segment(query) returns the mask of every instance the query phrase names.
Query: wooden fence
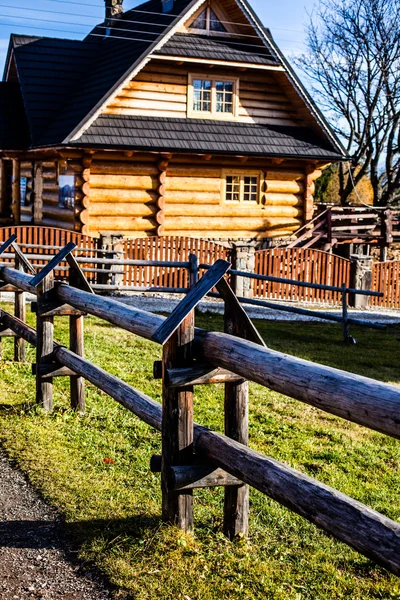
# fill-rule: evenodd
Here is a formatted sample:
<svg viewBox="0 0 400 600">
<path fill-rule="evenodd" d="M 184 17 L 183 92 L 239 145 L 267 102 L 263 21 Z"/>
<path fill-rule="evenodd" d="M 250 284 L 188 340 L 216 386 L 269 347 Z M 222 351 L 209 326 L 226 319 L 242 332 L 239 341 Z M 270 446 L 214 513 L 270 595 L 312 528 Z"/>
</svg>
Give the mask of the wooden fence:
<svg viewBox="0 0 400 600">
<path fill-rule="evenodd" d="M 125 258 L 136 260 L 144 260 L 178 262 L 188 262 L 190 254 L 197 254 L 200 263 L 212 264 L 219 259 L 229 259 L 230 249 L 222 245 L 210 241 L 192 238 L 172 236 L 170 237 L 152 237 L 140 239 L 127 239 L 123 241 L 122 251 Z M 168 268 L 137 266 L 129 266 L 124 272 L 123 284 L 129 286 L 137 286 L 145 288 L 153 287 L 180 288 L 187 288 L 189 284 L 188 273 L 187 269 L 181 268 Z"/>
<path fill-rule="evenodd" d="M 36 399 L 47 411 L 52 409 L 53 378 L 67 376 L 71 382 L 71 407 L 82 413 L 85 407 L 84 378 L 96 386 L 162 434 L 162 456 L 153 457 L 152 466 L 154 472 L 161 472 L 163 518 L 187 531 L 193 528 L 193 489 L 221 486 L 225 488 L 224 529 L 229 538 L 247 534 L 249 501 L 248 486 L 252 486 L 396 574 L 400 576 L 400 525 L 349 497 L 282 463 L 248 448 L 249 380 L 335 415 L 400 440 L 400 389 L 394 386 L 286 355 L 266 347 L 224 278 L 231 265 L 221 259 L 199 280 L 167 319 L 123 304 L 112 299 L 94 295 L 74 259 L 68 257 L 69 247 L 34 277 L 21 271 L 24 263 L 17 257 L 18 270 L 4 266 L 0 271 L 0 282 L 16 294 L 16 317 L 0 309 L 0 336 L 14 336 L 17 345 L 21 339 L 36 346 Z M 154 376 L 163 380 L 163 406 L 84 358 L 84 314 L 94 315 L 130 332 L 163 345 L 162 361 L 155 363 Z M 194 385 L 225 383 L 225 435 L 214 432 L 193 422 L 193 403 Z M 225 333 L 206 332 L 195 328 L 194 308 L 215 285 L 225 302 Z M 38 299 L 35 309 L 37 322 L 36 331 L 25 324 L 21 311 L 21 296 L 26 292 L 36 294 Z M 54 317 L 70 318 L 70 350 L 54 342 Z M 54 269 L 64 258 L 68 259 L 70 283 L 54 286 Z"/>
<path fill-rule="evenodd" d="M 266 275 L 318 284 L 340 287 L 345 283 L 350 288 L 350 261 L 325 252 L 309 249 L 282 248 L 274 250 L 263 250 L 255 252 L 255 274 Z M 341 297 L 340 293 L 325 290 L 311 289 L 285 284 L 260 281 L 254 281 L 254 297 L 317 303 L 341 304 Z"/>
<path fill-rule="evenodd" d="M 93 258 L 104 253 L 98 249 L 98 239 L 93 238 L 79 233 L 56 228 L 33 226 L 28 226 L 13 226 L 0 228 L 0 244 L 10 238 L 13 234 L 17 235 L 18 243 L 21 249 L 28 257 L 33 256 L 32 261 L 36 267 L 40 267 L 47 264 L 49 255 L 56 252 L 70 242 L 76 243 L 80 257 Z M 66 279 L 68 271 L 68 266 L 65 262 L 61 262 L 54 275 L 60 279 Z M 85 266 L 92 271 L 87 273 L 89 279 L 94 282 L 98 279 L 93 265 L 87 265 Z M 3 257 L 2 261 L 14 265 L 14 258 Z M 43 254 L 43 260 L 38 256 Z"/>
<path fill-rule="evenodd" d="M 389 261 L 391 262 L 374 263 L 372 267 L 372 290 L 383 292 L 384 294 L 383 298 L 376 297 L 371 299 L 371 305 L 390 308 L 400 308 L 400 261 Z"/>
</svg>

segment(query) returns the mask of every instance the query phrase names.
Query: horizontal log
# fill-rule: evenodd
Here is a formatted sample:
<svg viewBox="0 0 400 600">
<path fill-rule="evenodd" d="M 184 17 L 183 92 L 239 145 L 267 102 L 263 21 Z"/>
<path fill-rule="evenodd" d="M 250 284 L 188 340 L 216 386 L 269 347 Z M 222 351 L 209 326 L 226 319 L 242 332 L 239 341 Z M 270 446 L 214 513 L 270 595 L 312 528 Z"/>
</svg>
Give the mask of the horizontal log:
<svg viewBox="0 0 400 600">
<path fill-rule="evenodd" d="M 219 192 L 221 188 L 221 181 L 219 177 L 212 178 L 190 177 L 167 177 L 166 188 L 168 192 L 175 191 L 190 191 L 194 192 L 198 191 L 203 192 Z"/>
<path fill-rule="evenodd" d="M 217 192 L 187 191 L 170 190 L 166 189 L 165 194 L 165 198 L 168 203 L 175 204 L 220 204 L 221 200 L 221 193 L 219 189 Z"/>
<path fill-rule="evenodd" d="M 157 211 L 157 208 L 155 204 L 123 203 L 103 203 L 95 202 L 97 203 L 90 203 L 88 212 L 91 218 L 95 216 L 101 216 L 105 217 L 114 216 L 139 217 L 147 217 L 155 215 Z M 81 222 L 86 223 L 83 219 L 81 213 Z"/>
<path fill-rule="evenodd" d="M 187 108 L 186 101 L 169 101 L 164 98 L 160 101 L 160 100 L 135 99 L 123 97 L 114 98 L 107 107 L 107 112 L 111 109 L 120 109 L 124 111 L 129 111 L 130 115 L 132 110 L 139 114 L 143 111 L 170 111 L 182 113 L 186 116 Z"/>
<path fill-rule="evenodd" d="M 183 118 L 186 114 L 185 112 L 179 111 L 155 109 L 134 109 L 126 107 L 123 108 L 110 106 L 104 110 L 104 114 L 109 114 L 131 116 L 146 116 L 164 118 Z"/>
<path fill-rule="evenodd" d="M 170 86 L 163 91 L 159 90 L 155 91 L 139 89 L 124 88 L 120 93 L 115 101 L 112 102 L 112 105 L 119 105 L 120 102 L 127 99 L 144 102 L 150 101 L 154 102 L 154 101 L 158 102 L 159 106 L 162 106 L 164 102 L 177 103 L 183 104 L 186 108 L 187 96 L 187 91 L 182 92 L 176 91 L 182 86 Z"/>
<path fill-rule="evenodd" d="M 75 230 L 75 225 L 73 221 L 64 221 L 60 222 L 60 220 L 52 218 L 47 217 L 43 217 L 43 218 L 40 224 L 41 226 L 45 226 L 49 227 L 67 229 L 73 231 Z"/>
<path fill-rule="evenodd" d="M 117 232 L 132 231 L 152 231 L 156 226 L 155 221 L 149 218 L 131 217 L 98 217 L 91 216 L 88 224 L 91 229 L 99 231 L 113 231 Z"/>
<path fill-rule="evenodd" d="M 202 230 L 196 229 L 192 229 L 184 234 L 194 238 L 203 238 L 212 240 L 229 238 L 234 239 L 241 239 L 245 238 L 254 239 L 283 239 L 290 236 L 300 228 L 297 224 L 294 227 L 281 229 L 264 231 L 264 232 L 240 229 L 234 231 L 230 230 L 214 230 L 206 229 Z M 182 229 L 171 229 L 168 220 L 162 235 L 171 236 L 182 236 Z M 243 226 L 247 224 L 244 222 Z"/>
<path fill-rule="evenodd" d="M 275 391 L 309 404 L 327 412 L 396 438 L 400 440 L 400 425 L 398 416 L 400 411 L 400 391 L 398 387 L 329 367 L 317 364 L 259 346 L 251 342 L 233 337 L 223 333 L 203 332 L 197 331 L 195 341 L 195 356 L 212 364 L 216 367 L 221 367 Z M 119 303 L 113 300 L 99 297 L 61 284 L 57 289 L 57 295 L 62 302 L 106 320 L 142 337 L 150 339 L 163 322 L 164 318 Z M 1 271 L 5 283 L 15 284 L 25 291 L 30 291 L 30 277 L 18 271 L 5 267 Z"/>
<path fill-rule="evenodd" d="M 124 94 L 129 91 L 134 93 L 138 91 L 148 92 L 165 93 L 174 93 L 179 94 L 186 95 L 187 91 L 187 85 L 183 85 L 171 83 L 162 83 L 147 81 L 138 81 L 135 79 L 129 83 L 128 87 L 123 89 L 122 94 Z"/>
<path fill-rule="evenodd" d="M 264 181 L 265 185 L 265 191 L 271 193 L 286 193 L 295 194 L 304 193 L 305 189 L 305 184 L 301 181 L 294 181 L 272 180 L 268 179 Z"/>
<path fill-rule="evenodd" d="M 51 190 L 43 190 L 42 195 L 42 199 L 43 203 L 47 203 L 54 204 L 58 206 L 60 199 L 59 193 Z"/>
<path fill-rule="evenodd" d="M 55 206 L 43 205 L 42 212 L 44 218 L 49 218 L 54 219 L 63 223 L 71 221 L 74 219 L 74 213 L 73 209 L 66 209 L 61 207 Z"/>
<path fill-rule="evenodd" d="M 159 184 L 158 180 L 155 176 L 153 177 L 149 175 L 128 176 L 120 175 L 98 175 L 92 174 L 90 182 L 90 189 L 98 188 L 99 189 L 121 189 L 129 190 L 127 189 L 140 190 L 142 189 L 147 190 L 156 190 Z M 87 185 L 85 183 L 84 190 Z"/>
<path fill-rule="evenodd" d="M 274 168 L 268 167 L 265 173 L 265 178 L 274 181 L 304 181 L 306 177 L 305 171 L 299 170 L 290 169 L 282 168 Z"/>
<path fill-rule="evenodd" d="M 212 205 L 196 205 L 172 204 L 167 202 L 165 208 L 165 213 L 167 217 L 205 217 L 209 218 L 222 217 L 230 218 L 231 217 L 237 217 L 246 218 L 246 224 L 248 223 L 247 219 L 252 218 L 258 218 L 263 219 L 267 217 L 297 217 L 299 218 L 303 216 L 303 211 L 302 207 L 280 206 L 262 205 L 254 203 L 235 205 L 237 204 L 226 204 L 218 206 Z"/>
<path fill-rule="evenodd" d="M 222 435 L 196 425 L 194 431 L 194 446 L 196 451 L 245 483 L 250 485 L 312 522 L 327 532 L 396 574 L 400 576 L 400 525 L 386 517 L 337 491 L 275 460 L 254 451 Z M 120 380 L 63 347 L 57 346 L 54 352 L 56 359 L 112 397 L 144 421 L 156 429 L 161 430 L 162 406 Z M 23 338 L 36 346 L 36 333 L 26 325 L 1 311 L 1 320 L 5 325 L 10 326 Z M 264 348 L 262 352 L 272 352 Z"/>
<path fill-rule="evenodd" d="M 91 170 L 91 177 L 94 175 L 122 175 L 141 176 L 145 175 L 156 176 L 158 172 L 155 162 L 154 164 L 148 163 L 138 163 L 126 160 L 119 162 L 94 160 L 91 165 L 90 172 Z"/>
<path fill-rule="evenodd" d="M 192 177 L 201 178 L 221 178 L 221 167 L 194 167 L 190 164 L 184 166 L 180 166 L 170 165 L 167 170 L 167 178 L 176 178 L 183 177 L 191 179 Z"/>
<path fill-rule="evenodd" d="M 177 388 L 198 385 L 204 385 L 226 383 L 239 383 L 244 381 L 243 378 L 238 377 L 237 375 L 227 370 L 218 368 L 216 369 L 208 365 L 197 365 L 192 368 L 170 369 L 166 369 L 165 382 L 170 388 Z"/>
<path fill-rule="evenodd" d="M 242 229 L 244 224 L 249 231 L 257 232 L 258 231 L 266 231 L 269 229 L 298 228 L 302 225 L 302 221 L 297 218 L 292 218 L 268 217 L 267 215 L 264 217 L 252 217 L 246 218 L 245 222 L 239 217 L 226 218 L 194 217 L 169 217 L 166 225 L 168 229 L 173 229 L 179 231 L 187 231 L 198 230 L 213 231 L 217 232 L 222 230 L 234 232 Z"/>
<path fill-rule="evenodd" d="M 299 194 L 279 193 L 265 193 L 263 197 L 264 205 L 273 206 L 304 206 L 304 195 Z"/>
<path fill-rule="evenodd" d="M 101 189 L 95 188 L 91 189 L 88 197 L 91 203 L 101 202 L 102 203 L 127 203 L 125 202 L 134 203 L 138 203 L 155 202 L 158 197 L 157 191 L 144 190 Z"/>
</svg>

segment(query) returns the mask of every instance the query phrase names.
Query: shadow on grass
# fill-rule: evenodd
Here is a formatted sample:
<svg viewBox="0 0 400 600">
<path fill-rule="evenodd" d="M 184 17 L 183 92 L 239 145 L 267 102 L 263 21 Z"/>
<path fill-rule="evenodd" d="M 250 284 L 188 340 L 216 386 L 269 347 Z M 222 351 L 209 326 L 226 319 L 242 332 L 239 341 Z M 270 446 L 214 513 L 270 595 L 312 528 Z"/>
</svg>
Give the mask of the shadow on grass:
<svg viewBox="0 0 400 600">
<path fill-rule="evenodd" d="M 161 519 L 156 517 L 148 517 L 140 515 L 124 519 L 80 521 L 73 523 L 65 523 L 60 520 L 16 520 L 0 522 L 0 548 L 13 548 L 46 549 L 64 548 L 71 545 L 76 549 L 84 543 L 89 543 L 93 540 L 101 538 L 104 546 L 118 544 L 119 540 L 136 539 L 140 540 L 160 528 Z"/>
</svg>

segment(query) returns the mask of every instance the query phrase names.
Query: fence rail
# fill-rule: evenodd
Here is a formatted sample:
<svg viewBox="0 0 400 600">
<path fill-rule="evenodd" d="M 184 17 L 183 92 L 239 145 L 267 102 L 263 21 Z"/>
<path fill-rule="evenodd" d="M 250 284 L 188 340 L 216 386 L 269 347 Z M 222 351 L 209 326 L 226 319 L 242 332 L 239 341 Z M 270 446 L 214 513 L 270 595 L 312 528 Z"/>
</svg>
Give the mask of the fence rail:
<svg viewBox="0 0 400 600">
<path fill-rule="evenodd" d="M 252 381 L 330 413 L 400 440 L 399 410 L 400 406 L 400 388 L 273 351 L 265 346 L 224 279 L 230 267 L 227 261 L 219 260 L 193 285 L 185 298 L 167 319 L 150 313 L 126 306 L 112 299 L 95 296 L 76 262 L 69 254 L 72 248 L 70 244 L 47 266 L 34 276 L 21 270 L 25 263 L 17 252 L 16 263 L 19 270 L 4 266 L 0 271 L 1 282 L 16 293 L 16 317 L 0 310 L 1 336 L 15 335 L 17 344 L 23 339 L 36 346 L 36 363 L 35 367 L 37 402 L 48 410 L 52 409 L 53 377 L 68 376 L 71 381 L 71 406 L 83 413 L 85 405 L 84 378 L 97 386 L 162 434 L 162 459 L 156 456 L 152 462 L 154 470 L 161 470 L 163 518 L 189 531 L 193 528 L 193 488 L 223 485 L 225 490 L 224 529 L 229 537 L 247 533 L 249 484 L 400 576 L 400 525 L 345 495 L 281 463 L 248 448 L 248 381 Z M 83 321 L 85 313 L 94 315 L 139 336 L 164 344 L 160 375 L 163 379 L 163 406 L 84 358 Z M 193 385 L 225 382 L 225 436 L 193 423 Z M 216 285 L 225 302 L 225 329 L 232 334 L 208 332 L 194 328 L 194 307 Z M 36 293 L 36 330 L 27 326 L 21 314 L 21 293 Z M 53 319 L 57 316 L 70 318 L 70 350 L 54 342 Z M 69 283 L 54 283 L 54 268 L 65 258 L 70 266 Z"/>
</svg>

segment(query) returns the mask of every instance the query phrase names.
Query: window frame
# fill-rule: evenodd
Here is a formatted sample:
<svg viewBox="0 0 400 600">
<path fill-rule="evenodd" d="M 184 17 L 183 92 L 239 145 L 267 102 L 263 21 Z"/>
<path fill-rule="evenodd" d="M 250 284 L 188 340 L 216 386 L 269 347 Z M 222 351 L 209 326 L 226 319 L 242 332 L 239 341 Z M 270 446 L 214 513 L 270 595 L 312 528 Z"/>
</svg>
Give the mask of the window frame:
<svg viewBox="0 0 400 600">
<path fill-rule="evenodd" d="M 229 120 L 227 121 L 237 120 L 238 116 L 239 96 L 239 78 L 234 76 L 230 77 L 226 76 L 219 76 L 201 73 L 202 74 L 189 73 L 188 78 L 188 96 L 187 117 L 203 119 L 205 118 L 219 120 Z M 210 81 L 211 83 L 211 111 L 198 111 L 194 110 L 194 85 L 193 83 L 196 79 Z M 217 96 L 216 83 L 218 82 L 231 82 L 233 85 L 233 92 L 232 113 L 217 112 Z"/>
<path fill-rule="evenodd" d="M 222 198 L 222 204 L 228 205 L 239 205 L 245 207 L 253 206 L 258 207 L 262 206 L 262 194 L 263 172 L 259 170 L 247 170 L 243 171 L 232 169 L 222 171 L 222 184 L 221 188 Z M 253 201 L 253 200 L 248 201 L 244 200 L 244 181 L 246 177 L 257 177 L 257 200 Z M 240 185 L 239 200 L 227 200 L 227 176 L 233 176 L 240 177 Z"/>
<path fill-rule="evenodd" d="M 232 26 L 229 20 L 215 4 L 204 7 L 200 7 L 193 17 L 190 23 L 185 26 L 184 30 L 188 33 L 192 33 L 201 35 L 224 36 L 229 36 L 235 33 L 235 31 Z M 225 28 L 227 30 L 223 32 L 210 29 L 211 19 L 211 9 Z M 194 23 L 204 10 L 206 10 L 206 29 L 200 29 L 192 27 L 193 22 Z"/>
</svg>

